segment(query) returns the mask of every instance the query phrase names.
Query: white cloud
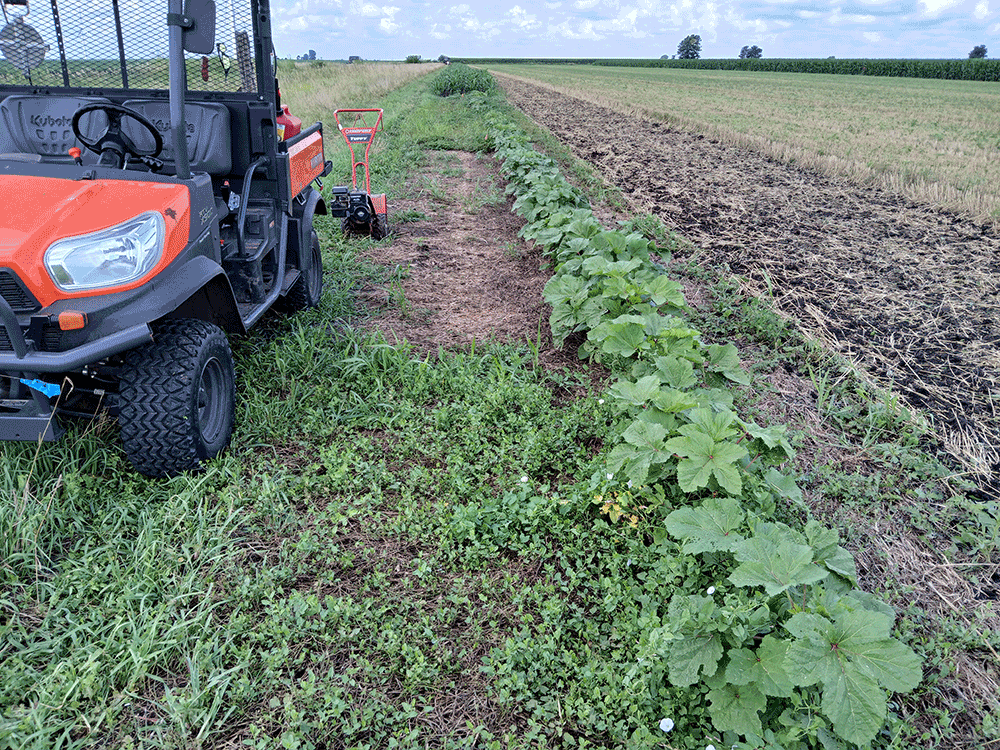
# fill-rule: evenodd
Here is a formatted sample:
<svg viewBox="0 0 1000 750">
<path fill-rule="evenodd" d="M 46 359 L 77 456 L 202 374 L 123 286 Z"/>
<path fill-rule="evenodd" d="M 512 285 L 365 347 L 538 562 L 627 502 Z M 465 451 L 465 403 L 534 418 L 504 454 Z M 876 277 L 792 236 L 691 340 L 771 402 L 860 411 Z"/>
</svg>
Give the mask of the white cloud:
<svg viewBox="0 0 1000 750">
<path fill-rule="evenodd" d="M 863 37 L 868 41 L 874 43 L 882 42 L 882 38 L 880 34 L 876 32 L 864 32 Z"/>
<path fill-rule="evenodd" d="M 319 20 L 319 17 L 302 15 L 287 21 L 279 20 L 276 24 L 276 30 L 287 32 L 304 31 Z"/>
<path fill-rule="evenodd" d="M 714 40 L 714 35 L 719 22 L 719 16 L 716 3 L 712 2 L 706 2 L 702 8 L 702 13 L 700 17 L 696 17 L 694 21 L 699 27 L 708 33 L 710 40 Z"/>
<path fill-rule="evenodd" d="M 578 40 L 586 40 L 597 41 L 605 38 L 597 32 L 592 21 L 588 20 L 584 20 L 576 24 L 575 27 L 569 21 L 565 21 L 561 24 L 549 26 L 549 32 L 567 39 Z"/>
<path fill-rule="evenodd" d="M 336 8 L 339 9 L 343 7 L 343 0 L 299 0 L 291 4 L 292 5 L 272 7 L 272 15 L 276 16 L 280 15 L 297 16 L 305 14 L 320 12 Z"/>
<path fill-rule="evenodd" d="M 273 23 L 275 31 L 283 33 L 294 33 L 321 28 L 341 28 L 345 26 L 345 22 L 343 10 L 343 0 L 299 0 L 291 4 L 272 8 Z M 135 3 L 135 7 L 139 7 L 139 3 Z"/>
<path fill-rule="evenodd" d="M 984 19 L 988 16 L 989 12 L 989 4 L 987 0 L 982 0 L 975 6 L 974 13 L 975 17 L 980 20 Z"/>
<path fill-rule="evenodd" d="M 735 28 L 741 31 L 750 31 L 759 34 L 764 34 L 768 32 L 769 28 L 768 23 L 762 19 L 748 19 L 739 15 L 732 10 L 729 10 L 726 16 L 726 21 Z"/>
<path fill-rule="evenodd" d="M 601 0 L 577 0 L 573 3 L 575 8 L 581 10 L 586 10 L 594 7 L 598 5 Z"/>
<path fill-rule="evenodd" d="M 530 30 L 542 26 L 537 20 L 537 16 L 528 13 L 519 6 L 515 5 L 508 13 L 511 19 L 513 25 L 523 30 Z"/>
<path fill-rule="evenodd" d="M 803 19 L 808 19 L 815 18 L 821 15 L 821 13 L 814 11 L 803 10 L 799 10 L 795 12 L 797 16 Z"/>
<path fill-rule="evenodd" d="M 918 0 L 924 7 L 927 15 L 935 16 L 944 10 L 961 2 L 961 0 Z"/>
<path fill-rule="evenodd" d="M 630 38 L 644 38 L 650 35 L 645 31 L 637 27 L 637 23 L 639 12 L 637 9 L 633 8 L 621 13 L 617 18 L 599 22 L 596 24 L 598 29 L 603 32 L 614 34 L 621 34 Z"/>
<path fill-rule="evenodd" d="M 274 24 L 276 33 L 295 33 L 313 30 L 320 28 L 342 28 L 346 25 L 343 19 L 328 15 L 313 15 L 305 14 L 286 19 L 276 19 Z"/>
<path fill-rule="evenodd" d="M 438 15 L 446 14 L 451 23 L 442 23 L 432 24 L 427 33 L 436 40 L 449 39 L 454 40 L 456 33 L 460 33 L 466 42 L 470 37 L 488 41 L 501 33 L 503 27 L 510 22 L 492 21 L 483 21 L 473 14 L 473 9 L 467 4 L 461 4 L 437 9 Z M 516 5 L 507 15 L 525 13 Z M 526 17 L 523 21 L 530 23 L 533 17 Z"/>
<path fill-rule="evenodd" d="M 361 0 L 351 0 L 350 11 L 353 15 L 373 19 L 378 19 L 378 26 L 381 32 L 387 34 L 393 34 L 402 27 L 395 19 L 396 14 L 400 11 L 400 7 L 390 6 L 381 6 Z"/>
<path fill-rule="evenodd" d="M 840 7 L 836 7 L 832 11 L 828 19 L 829 23 L 836 25 L 843 23 L 849 23 L 870 24 L 876 21 L 875 16 L 865 15 L 861 15 L 851 14 L 843 15 Z"/>
<path fill-rule="evenodd" d="M 548 26 L 548 34 L 568 39 L 598 41 L 613 37 L 636 39 L 652 36 L 645 27 L 649 24 L 639 21 L 649 16 L 649 11 L 630 6 L 620 9 L 616 17 L 597 20 L 587 19 L 567 19 L 557 24 L 550 22 Z"/>
<path fill-rule="evenodd" d="M 379 22 L 380 29 L 387 34 L 392 34 L 401 28 L 400 24 L 395 20 L 395 15 L 399 12 L 400 8 L 391 6 L 381 8 L 385 16 Z"/>
<path fill-rule="evenodd" d="M 450 39 L 452 27 L 447 24 L 433 24 L 429 32 L 432 37 L 439 40 Z"/>
<path fill-rule="evenodd" d="M 500 24 L 495 22 L 482 22 L 477 17 L 469 16 L 460 20 L 460 28 L 465 32 L 481 39 L 488 40 L 500 34 Z"/>
<path fill-rule="evenodd" d="M 621 14 L 617 20 L 616 25 L 619 27 L 624 24 L 626 28 L 634 29 L 637 21 L 639 11 L 636 9 L 630 9 L 630 10 Z"/>
</svg>

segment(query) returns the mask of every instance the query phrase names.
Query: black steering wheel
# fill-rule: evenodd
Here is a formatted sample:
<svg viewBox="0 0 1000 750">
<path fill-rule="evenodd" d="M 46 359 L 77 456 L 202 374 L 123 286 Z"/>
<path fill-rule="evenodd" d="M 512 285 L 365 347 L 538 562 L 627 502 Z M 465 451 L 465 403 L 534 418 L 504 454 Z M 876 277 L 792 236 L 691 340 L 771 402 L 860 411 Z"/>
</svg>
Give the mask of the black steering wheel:
<svg viewBox="0 0 1000 750">
<path fill-rule="evenodd" d="M 163 139 L 156 127 L 145 117 L 136 111 L 120 105 L 108 102 L 95 102 L 82 107 L 75 112 L 72 121 L 72 129 L 75 136 L 87 149 L 101 156 L 101 162 L 105 164 L 105 158 L 109 156 L 114 166 L 122 167 L 126 154 L 136 158 L 155 157 L 163 150 Z M 83 115 L 96 111 L 105 113 L 109 121 L 108 127 L 97 140 L 90 140 L 83 135 L 80 126 L 80 121 Z M 122 119 L 126 117 L 142 125 L 154 138 L 154 147 L 150 150 L 140 150 L 136 145 L 122 130 Z"/>
</svg>

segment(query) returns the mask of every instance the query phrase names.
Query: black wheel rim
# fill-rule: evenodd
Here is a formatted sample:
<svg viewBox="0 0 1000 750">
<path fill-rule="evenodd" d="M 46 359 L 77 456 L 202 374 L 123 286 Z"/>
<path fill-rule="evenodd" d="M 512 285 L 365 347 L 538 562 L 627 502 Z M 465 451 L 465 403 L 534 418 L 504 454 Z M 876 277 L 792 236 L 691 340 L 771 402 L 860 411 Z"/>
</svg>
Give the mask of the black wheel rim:
<svg viewBox="0 0 1000 750">
<path fill-rule="evenodd" d="M 223 365 L 217 358 L 213 357 L 204 364 L 199 381 L 197 396 L 197 414 L 199 431 L 205 444 L 211 444 L 217 441 L 221 435 L 225 424 L 225 378 Z"/>
</svg>

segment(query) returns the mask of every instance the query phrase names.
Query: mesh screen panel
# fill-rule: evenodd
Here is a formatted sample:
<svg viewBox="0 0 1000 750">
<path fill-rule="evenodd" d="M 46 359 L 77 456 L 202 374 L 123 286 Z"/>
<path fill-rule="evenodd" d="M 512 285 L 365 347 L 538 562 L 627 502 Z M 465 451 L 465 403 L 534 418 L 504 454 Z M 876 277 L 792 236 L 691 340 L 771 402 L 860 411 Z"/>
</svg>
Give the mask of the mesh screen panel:
<svg viewBox="0 0 1000 750">
<path fill-rule="evenodd" d="M 165 89 L 169 86 L 167 0 L 31 0 L 29 14 L 19 21 L 22 11 L 10 9 L 0 34 L 0 84 L 57 87 L 132 89 Z M 217 0 L 216 50 L 206 57 L 185 53 L 188 89 L 198 91 L 256 92 L 256 75 L 253 57 L 252 0 Z M 44 61 L 36 63 L 39 36 L 44 50 Z M 28 25 L 36 34 L 23 29 Z"/>
</svg>

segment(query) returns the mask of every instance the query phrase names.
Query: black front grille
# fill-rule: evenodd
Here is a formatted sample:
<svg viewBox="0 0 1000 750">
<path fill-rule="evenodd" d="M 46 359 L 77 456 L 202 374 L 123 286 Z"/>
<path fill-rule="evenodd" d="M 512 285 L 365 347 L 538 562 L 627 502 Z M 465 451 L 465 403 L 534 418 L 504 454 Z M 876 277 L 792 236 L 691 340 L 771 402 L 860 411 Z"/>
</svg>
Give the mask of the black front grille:
<svg viewBox="0 0 1000 750">
<path fill-rule="evenodd" d="M 42 351 L 47 351 L 51 352 L 63 350 L 62 339 L 62 332 L 57 323 L 46 323 L 43 327 L 42 341 L 39 348 Z M 7 330 L 2 326 L 0 326 L 0 352 L 13 352 L 14 348 Z"/>
<path fill-rule="evenodd" d="M 29 291 L 22 284 L 15 273 L 9 269 L 0 269 L 0 294 L 16 313 L 25 314 L 37 312 L 41 306 Z"/>
<path fill-rule="evenodd" d="M 58 324 L 58 323 L 44 323 L 41 350 L 49 352 L 62 350 L 61 346 L 63 333 Z"/>
</svg>

